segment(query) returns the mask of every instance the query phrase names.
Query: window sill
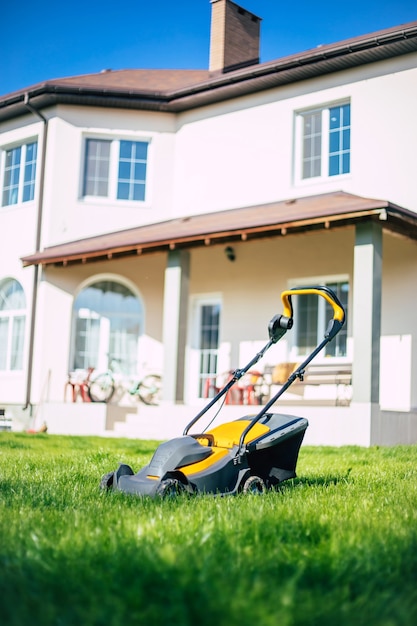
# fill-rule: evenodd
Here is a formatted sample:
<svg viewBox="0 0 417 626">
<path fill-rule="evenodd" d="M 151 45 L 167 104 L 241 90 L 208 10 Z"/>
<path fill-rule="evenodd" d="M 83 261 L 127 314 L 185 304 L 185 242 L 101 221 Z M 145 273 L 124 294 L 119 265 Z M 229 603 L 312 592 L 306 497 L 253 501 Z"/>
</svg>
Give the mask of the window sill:
<svg viewBox="0 0 417 626">
<path fill-rule="evenodd" d="M 79 203 L 90 206 L 94 206 L 113 207 L 122 208 L 147 209 L 152 207 L 149 201 L 137 201 L 123 200 L 107 198 L 96 196 L 85 196 L 78 199 Z"/>
<path fill-rule="evenodd" d="M 346 181 L 352 179 L 352 174 L 348 173 L 335 176 L 317 177 L 305 179 L 298 179 L 294 180 L 293 185 L 294 187 L 305 188 L 303 187 L 323 185 L 329 186 L 336 182 L 337 182 L 339 188 L 339 181 Z"/>
</svg>

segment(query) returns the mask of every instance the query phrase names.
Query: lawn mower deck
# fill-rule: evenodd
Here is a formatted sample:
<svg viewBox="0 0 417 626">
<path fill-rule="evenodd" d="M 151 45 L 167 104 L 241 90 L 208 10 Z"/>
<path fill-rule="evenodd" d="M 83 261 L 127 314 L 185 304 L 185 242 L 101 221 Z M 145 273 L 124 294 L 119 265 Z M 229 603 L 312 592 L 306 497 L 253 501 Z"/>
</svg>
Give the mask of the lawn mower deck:
<svg viewBox="0 0 417 626">
<path fill-rule="evenodd" d="M 242 459 L 237 462 L 237 456 L 241 434 L 250 424 L 253 416 L 243 417 L 237 420 L 217 426 L 211 430 L 201 434 L 178 437 L 161 444 L 155 452 L 149 464 L 136 474 L 128 465 L 120 465 L 114 474 L 107 478 L 113 488 L 136 495 L 163 496 L 184 491 L 190 493 L 235 494 L 240 491 L 247 492 L 260 492 L 277 485 L 282 481 L 297 476 L 295 471 L 299 451 L 308 423 L 307 419 L 293 416 L 268 413 L 251 429 L 244 440 L 246 452 Z"/>
</svg>

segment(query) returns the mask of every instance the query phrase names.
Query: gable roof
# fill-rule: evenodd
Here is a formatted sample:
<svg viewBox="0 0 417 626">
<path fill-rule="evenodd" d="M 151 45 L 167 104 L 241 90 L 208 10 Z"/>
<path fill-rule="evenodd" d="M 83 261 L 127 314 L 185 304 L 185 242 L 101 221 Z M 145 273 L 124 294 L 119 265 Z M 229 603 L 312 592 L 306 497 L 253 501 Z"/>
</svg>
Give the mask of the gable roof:
<svg viewBox="0 0 417 626">
<path fill-rule="evenodd" d="M 336 192 L 320 195 L 206 214 L 182 217 L 166 221 L 74 241 L 46 248 L 42 251 L 21 258 L 24 266 L 53 264 L 64 265 L 104 260 L 148 253 L 166 251 L 178 248 L 188 248 L 276 236 L 283 236 L 310 230 L 327 229 L 354 224 L 366 220 L 381 220 L 384 228 L 417 240 L 417 214 L 382 200 L 365 198 L 343 192 Z"/>
<path fill-rule="evenodd" d="M 173 112 L 179 112 L 286 84 L 390 58 L 417 51 L 417 21 L 349 39 L 333 44 L 325 45 L 273 61 L 252 65 L 243 69 L 223 73 L 204 70 L 134 70 L 105 71 L 95 74 L 49 80 L 10 94 L 0 97 L 0 121 L 28 113 L 25 102 L 29 100 L 37 108 L 44 108 L 59 103 L 151 110 Z"/>
</svg>

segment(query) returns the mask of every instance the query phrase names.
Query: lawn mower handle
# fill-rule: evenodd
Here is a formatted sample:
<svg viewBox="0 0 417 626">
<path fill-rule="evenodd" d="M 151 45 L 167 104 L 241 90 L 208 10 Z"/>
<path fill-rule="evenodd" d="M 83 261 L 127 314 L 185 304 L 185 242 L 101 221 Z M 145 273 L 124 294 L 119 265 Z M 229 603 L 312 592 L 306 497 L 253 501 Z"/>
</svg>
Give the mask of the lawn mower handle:
<svg viewBox="0 0 417 626">
<path fill-rule="evenodd" d="M 268 411 L 271 407 L 296 379 L 303 380 L 305 368 L 326 345 L 336 336 L 343 326 L 346 318 L 344 308 L 334 292 L 330 288 L 323 286 L 312 286 L 308 287 L 298 287 L 282 292 L 281 297 L 284 307 L 284 311 L 282 316 L 276 316 L 282 324 L 283 320 L 288 320 L 288 328 L 291 328 L 293 324 L 293 316 L 292 295 L 315 295 L 323 297 L 332 307 L 333 311 L 333 317 L 329 322 L 324 338 L 305 360 L 300 364 L 277 393 L 273 396 L 263 408 L 251 421 L 242 433 L 240 437 L 239 445 L 236 457 L 236 462 L 240 462 L 241 457 L 245 454 L 245 437 L 252 428 Z"/>
<path fill-rule="evenodd" d="M 190 429 L 221 397 L 226 395 L 230 388 L 251 368 L 261 359 L 269 348 L 280 340 L 293 325 L 293 310 L 291 298 L 294 295 L 315 294 L 324 298 L 332 306 L 334 315 L 327 328 L 324 340 L 300 367 L 292 374 L 293 378 L 288 381 L 285 388 L 289 386 L 297 376 L 301 377 L 304 368 L 315 356 L 340 330 L 345 320 L 345 313 L 342 305 L 331 289 L 321 286 L 301 287 L 282 292 L 281 296 L 284 307 L 284 312 L 273 317 L 268 326 L 269 341 L 244 368 L 236 369 L 228 382 L 192 420 L 184 429 L 183 435 L 187 435 Z M 286 389 L 282 388 L 281 393 L 274 397 L 247 427 L 242 435 L 239 446 L 239 457 L 242 453 L 244 438 L 253 425 L 265 414 L 268 409 Z"/>
<path fill-rule="evenodd" d="M 323 297 L 332 307 L 333 311 L 333 317 L 330 321 L 326 332 L 325 337 L 333 338 L 338 333 L 345 321 L 345 312 L 343 306 L 335 294 L 330 288 L 323 286 L 311 286 L 307 287 L 298 287 L 282 292 L 281 297 L 284 308 L 283 316 L 292 320 L 293 316 L 292 297 L 294 295 L 315 295 Z"/>
</svg>

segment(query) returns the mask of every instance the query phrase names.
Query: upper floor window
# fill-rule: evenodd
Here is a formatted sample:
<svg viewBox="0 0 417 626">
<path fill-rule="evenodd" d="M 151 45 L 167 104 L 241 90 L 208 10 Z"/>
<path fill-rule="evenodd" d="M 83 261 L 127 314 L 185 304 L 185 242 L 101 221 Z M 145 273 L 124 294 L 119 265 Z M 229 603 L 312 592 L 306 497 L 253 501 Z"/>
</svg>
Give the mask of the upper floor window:
<svg viewBox="0 0 417 626">
<path fill-rule="evenodd" d="M 0 370 L 7 370 L 11 371 L 23 369 L 23 358 L 26 312 L 26 301 L 23 289 L 19 282 L 13 279 L 8 278 L 0 282 Z"/>
<path fill-rule="evenodd" d="M 30 201 L 34 199 L 36 171 L 37 151 L 37 141 L 25 144 L 6 150 L 4 154 L 3 184 L 2 197 L 2 206 L 7 206 Z"/>
<path fill-rule="evenodd" d="M 299 147 L 297 168 L 299 173 L 297 177 L 302 180 L 335 176 L 350 173 L 350 103 L 338 105 L 299 113 L 297 117 L 297 143 Z"/>
<path fill-rule="evenodd" d="M 112 140 L 95 139 L 87 139 L 85 146 L 85 163 L 83 185 L 83 196 L 92 196 L 107 197 L 113 199 L 135 201 L 144 201 L 146 192 L 146 182 L 148 147 L 148 143 L 144 141 Z"/>
</svg>

